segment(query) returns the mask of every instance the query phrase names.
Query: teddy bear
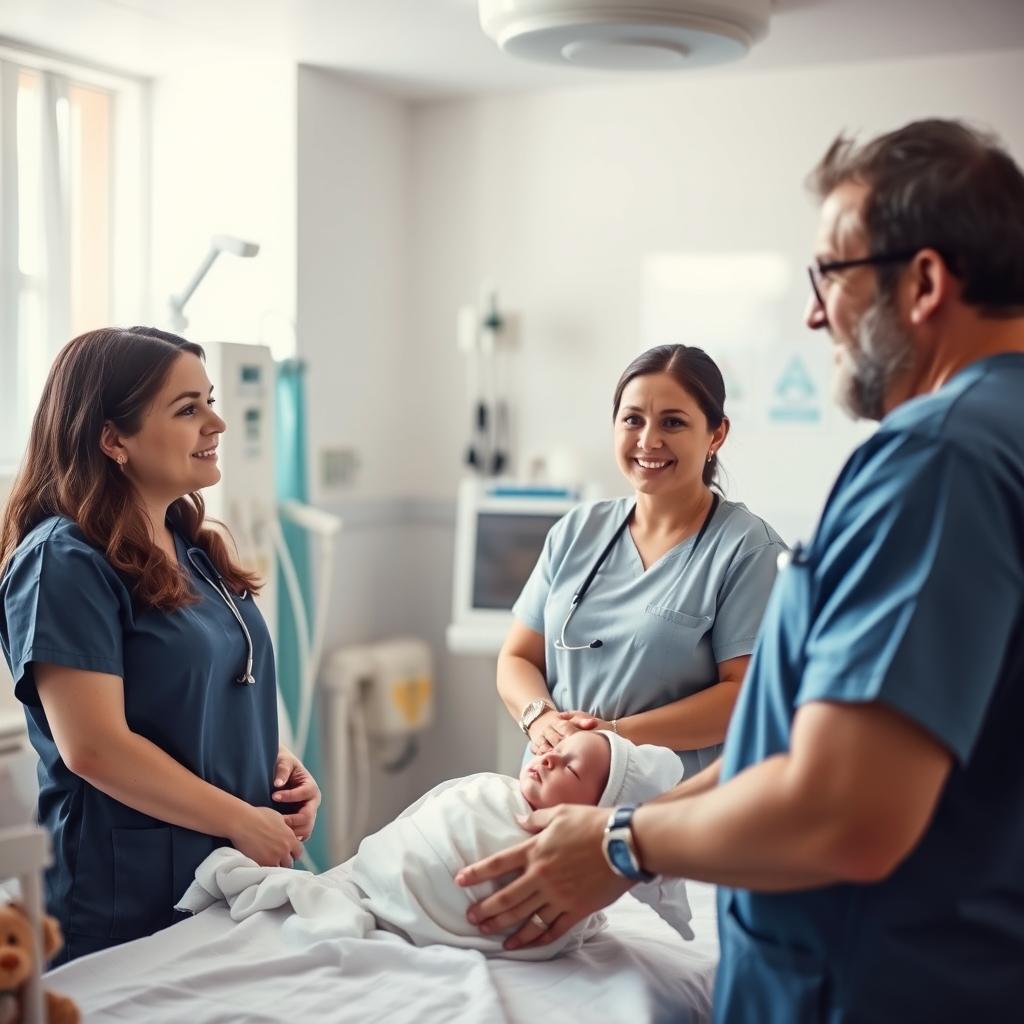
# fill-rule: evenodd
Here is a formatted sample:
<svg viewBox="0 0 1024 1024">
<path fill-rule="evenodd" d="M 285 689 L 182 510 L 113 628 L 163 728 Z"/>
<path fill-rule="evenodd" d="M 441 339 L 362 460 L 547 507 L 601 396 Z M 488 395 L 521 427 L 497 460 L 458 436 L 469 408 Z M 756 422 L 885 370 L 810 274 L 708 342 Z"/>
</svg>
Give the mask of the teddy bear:
<svg viewBox="0 0 1024 1024">
<path fill-rule="evenodd" d="M 33 949 L 31 923 L 22 905 L 11 903 L 0 906 L 0 1024 L 20 1024 L 24 1019 L 23 999 L 25 984 L 33 969 Z M 44 995 L 47 1024 L 78 1024 L 80 1017 L 79 1009 L 70 998 L 46 991 Z M 48 960 L 62 947 L 63 941 L 58 922 L 53 917 L 43 915 L 41 926 L 44 957 Z"/>
</svg>

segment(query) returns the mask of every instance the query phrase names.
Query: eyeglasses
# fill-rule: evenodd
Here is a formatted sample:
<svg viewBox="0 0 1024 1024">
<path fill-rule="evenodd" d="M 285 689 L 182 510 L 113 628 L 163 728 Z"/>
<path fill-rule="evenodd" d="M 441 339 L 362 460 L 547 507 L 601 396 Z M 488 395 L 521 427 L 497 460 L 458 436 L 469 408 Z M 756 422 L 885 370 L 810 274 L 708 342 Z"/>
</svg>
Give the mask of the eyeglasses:
<svg viewBox="0 0 1024 1024">
<path fill-rule="evenodd" d="M 893 253 L 881 254 L 847 260 L 827 261 L 817 260 L 807 268 L 813 293 L 819 306 L 824 310 L 825 304 L 823 295 L 828 274 L 860 266 L 889 264 L 909 261 L 920 249 L 916 248 Z"/>
</svg>

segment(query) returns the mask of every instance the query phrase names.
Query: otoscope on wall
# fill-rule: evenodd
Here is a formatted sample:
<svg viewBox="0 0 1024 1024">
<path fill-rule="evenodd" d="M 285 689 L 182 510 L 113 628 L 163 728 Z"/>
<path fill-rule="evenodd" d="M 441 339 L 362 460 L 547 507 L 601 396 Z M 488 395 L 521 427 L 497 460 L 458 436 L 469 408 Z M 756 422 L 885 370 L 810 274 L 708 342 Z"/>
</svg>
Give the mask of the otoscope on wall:
<svg viewBox="0 0 1024 1024">
<path fill-rule="evenodd" d="M 485 288 L 483 308 L 464 306 L 459 310 L 457 335 L 459 348 L 467 355 L 468 385 L 471 401 L 471 428 L 464 461 L 472 471 L 481 476 L 499 476 L 509 471 L 511 458 L 511 422 L 508 356 L 513 345 L 515 320 L 510 315 L 499 311 L 497 293 L 491 288 Z"/>
</svg>

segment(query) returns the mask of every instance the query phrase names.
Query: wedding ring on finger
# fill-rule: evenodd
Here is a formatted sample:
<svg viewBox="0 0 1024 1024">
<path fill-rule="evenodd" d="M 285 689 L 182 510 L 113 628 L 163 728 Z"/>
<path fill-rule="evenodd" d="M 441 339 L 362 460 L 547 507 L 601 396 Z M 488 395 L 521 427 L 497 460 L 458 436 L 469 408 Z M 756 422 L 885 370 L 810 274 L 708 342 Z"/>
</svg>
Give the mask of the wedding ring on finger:
<svg viewBox="0 0 1024 1024">
<path fill-rule="evenodd" d="M 547 931 L 550 927 L 538 913 L 534 912 L 529 919 L 542 931 Z"/>
</svg>

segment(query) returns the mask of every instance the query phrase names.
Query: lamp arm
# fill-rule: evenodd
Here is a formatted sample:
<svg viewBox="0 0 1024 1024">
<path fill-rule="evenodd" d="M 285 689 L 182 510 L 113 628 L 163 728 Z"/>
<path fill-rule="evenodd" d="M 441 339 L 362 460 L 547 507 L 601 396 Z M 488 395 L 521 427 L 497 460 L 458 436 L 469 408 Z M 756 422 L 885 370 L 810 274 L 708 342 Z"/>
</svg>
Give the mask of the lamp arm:
<svg viewBox="0 0 1024 1024">
<path fill-rule="evenodd" d="M 213 264 L 220 252 L 219 248 L 211 247 L 186 287 L 177 295 L 172 295 L 170 302 L 173 311 L 177 317 L 181 317 L 184 307 Z"/>
</svg>

